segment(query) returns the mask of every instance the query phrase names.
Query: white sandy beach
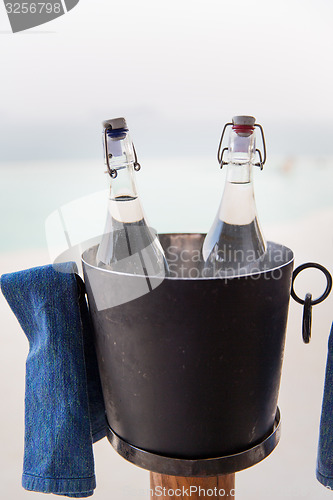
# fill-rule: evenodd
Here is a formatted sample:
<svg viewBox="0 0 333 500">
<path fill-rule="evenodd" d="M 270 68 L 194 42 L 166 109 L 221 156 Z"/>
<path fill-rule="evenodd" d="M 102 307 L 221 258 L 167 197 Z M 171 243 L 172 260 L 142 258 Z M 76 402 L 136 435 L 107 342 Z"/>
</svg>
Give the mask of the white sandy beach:
<svg viewBox="0 0 333 500">
<path fill-rule="evenodd" d="M 301 337 L 302 307 L 291 300 L 285 356 L 279 403 L 282 415 L 282 438 L 276 450 L 262 463 L 236 475 L 236 496 L 237 500 L 278 499 L 308 500 L 332 498 L 332 494 L 317 482 L 315 475 L 316 454 L 327 348 L 327 340 L 333 317 L 332 311 L 333 293 L 325 302 L 313 308 L 313 337 L 309 345 L 303 345 Z M 0 419 L 2 451 L 0 472 L 3 498 L 17 500 L 29 498 L 46 498 L 43 494 L 26 492 L 21 486 L 24 428 L 24 384 L 25 362 L 28 345 L 25 337 L 2 295 L 0 299 L 0 311 L 3 347 L 0 356 L 2 410 Z M 303 219 L 266 228 L 266 238 L 293 248 L 295 255 L 295 266 L 310 261 L 321 263 L 332 272 L 333 239 L 332 235 L 333 209 L 321 211 Z M 96 500 L 110 498 L 121 500 L 148 498 L 149 477 L 148 472 L 133 466 L 117 455 L 105 438 L 94 446 L 96 466 L 97 486 L 94 496 Z M 0 254 L 0 274 L 48 263 L 48 254 L 43 251 Z M 325 285 L 319 273 L 310 271 L 296 284 L 299 295 L 309 291 L 316 297 L 322 291 Z"/>
</svg>

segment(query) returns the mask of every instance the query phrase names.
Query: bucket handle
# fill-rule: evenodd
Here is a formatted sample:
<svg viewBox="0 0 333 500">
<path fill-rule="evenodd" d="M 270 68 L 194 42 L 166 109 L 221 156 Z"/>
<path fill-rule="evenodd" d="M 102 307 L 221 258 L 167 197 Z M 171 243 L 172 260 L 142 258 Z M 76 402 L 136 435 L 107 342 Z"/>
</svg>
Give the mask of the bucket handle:
<svg viewBox="0 0 333 500">
<path fill-rule="evenodd" d="M 331 291 L 332 287 L 332 277 L 329 271 L 323 266 L 317 263 L 310 262 L 301 265 L 296 268 L 293 272 L 292 278 L 291 295 L 294 300 L 300 304 L 304 305 L 303 311 L 302 330 L 302 335 L 304 343 L 309 343 L 311 336 L 312 312 L 312 306 L 320 303 L 326 299 Z M 326 288 L 322 295 L 316 299 L 312 300 L 312 293 L 306 293 L 304 300 L 298 297 L 294 290 L 294 283 L 296 278 L 298 274 L 308 268 L 314 268 L 318 269 L 325 275 L 327 282 Z"/>
</svg>

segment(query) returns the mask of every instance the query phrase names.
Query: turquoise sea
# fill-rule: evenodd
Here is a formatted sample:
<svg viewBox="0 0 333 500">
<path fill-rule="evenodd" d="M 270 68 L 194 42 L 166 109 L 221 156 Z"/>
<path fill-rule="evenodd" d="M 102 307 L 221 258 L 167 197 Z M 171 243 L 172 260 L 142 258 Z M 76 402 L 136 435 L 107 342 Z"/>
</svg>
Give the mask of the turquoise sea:
<svg viewBox="0 0 333 500">
<path fill-rule="evenodd" d="M 59 213 L 59 208 L 78 238 L 88 239 L 102 232 L 104 221 L 108 179 L 101 159 L 79 161 L 11 163 L 0 165 L 0 203 L 1 207 L 0 232 L 0 252 L 23 251 L 27 249 L 38 249 L 57 244 L 56 240 L 61 237 L 52 221 L 48 225 L 52 241 L 48 243 L 45 234 L 45 222 L 52 213 Z M 191 158 L 187 157 L 154 159 L 150 158 L 143 163 L 141 171 L 137 173 L 139 193 L 149 222 L 159 232 L 207 232 L 215 215 L 222 193 L 225 175 L 213 157 Z M 258 211 L 263 230 L 267 225 L 301 219 L 314 212 L 333 206 L 332 188 L 333 184 L 333 157 L 313 158 L 276 158 L 268 158 L 263 171 L 256 167 L 254 173 L 255 191 Z"/>
</svg>

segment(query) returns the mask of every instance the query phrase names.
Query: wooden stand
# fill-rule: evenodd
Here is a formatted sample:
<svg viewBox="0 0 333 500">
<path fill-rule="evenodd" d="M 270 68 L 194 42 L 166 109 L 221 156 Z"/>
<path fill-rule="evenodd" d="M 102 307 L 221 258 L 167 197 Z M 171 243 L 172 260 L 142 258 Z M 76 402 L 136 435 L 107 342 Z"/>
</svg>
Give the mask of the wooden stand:
<svg viewBox="0 0 333 500">
<path fill-rule="evenodd" d="M 166 475 L 150 472 L 150 490 L 151 500 L 177 500 L 181 499 L 188 500 L 223 499 L 225 500 L 229 498 L 230 500 L 235 498 L 235 474 L 222 475 L 209 477 L 183 477 Z"/>
</svg>

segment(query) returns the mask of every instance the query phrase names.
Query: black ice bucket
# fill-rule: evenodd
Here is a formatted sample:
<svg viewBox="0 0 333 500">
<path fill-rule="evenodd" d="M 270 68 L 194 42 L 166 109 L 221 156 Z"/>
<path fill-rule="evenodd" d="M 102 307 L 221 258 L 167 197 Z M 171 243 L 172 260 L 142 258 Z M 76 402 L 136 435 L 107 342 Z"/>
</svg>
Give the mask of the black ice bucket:
<svg viewBox="0 0 333 500">
<path fill-rule="evenodd" d="M 179 475 L 211 475 L 228 473 L 243 469 L 260 461 L 273 450 L 279 439 L 279 413 L 277 404 L 285 340 L 285 335 L 293 269 L 293 252 L 284 246 L 268 242 L 269 270 L 251 275 L 227 279 L 198 277 L 199 257 L 204 235 L 198 234 L 165 234 L 159 236 L 170 266 L 170 276 L 165 278 L 152 278 L 111 272 L 94 267 L 96 247 L 87 250 L 82 257 L 85 282 L 94 329 L 97 354 L 109 426 L 109 440 L 120 454 L 137 465 L 161 473 Z"/>
</svg>

